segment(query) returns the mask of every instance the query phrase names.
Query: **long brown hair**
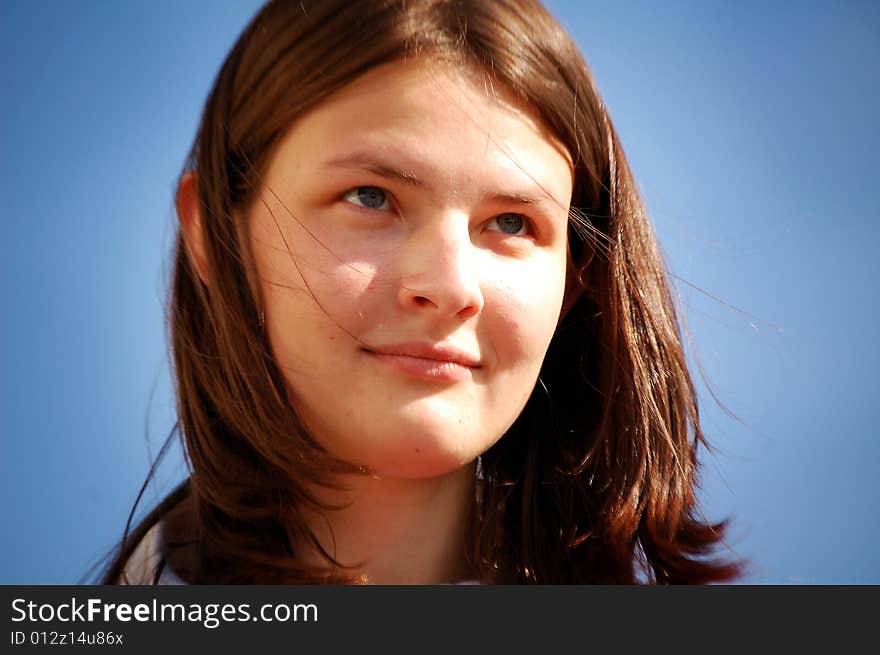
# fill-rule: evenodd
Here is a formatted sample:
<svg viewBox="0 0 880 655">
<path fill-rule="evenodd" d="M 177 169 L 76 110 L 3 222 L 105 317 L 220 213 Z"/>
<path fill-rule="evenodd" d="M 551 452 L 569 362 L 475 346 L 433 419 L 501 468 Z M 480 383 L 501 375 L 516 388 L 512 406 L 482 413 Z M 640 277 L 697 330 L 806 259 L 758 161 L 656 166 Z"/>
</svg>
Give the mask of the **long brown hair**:
<svg viewBox="0 0 880 655">
<path fill-rule="evenodd" d="M 581 55 L 572 40 L 536 0 L 281 0 L 267 3 L 242 34 L 218 74 L 184 173 L 196 171 L 208 277 L 203 281 L 178 238 L 170 306 L 170 328 L 179 405 L 179 423 L 192 476 L 126 539 L 103 581 L 116 581 L 136 543 L 162 515 L 185 502 L 190 538 L 166 544 L 167 556 L 184 579 L 194 583 L 300 583 L 348 580 L 329 558 L 326 571 L 303 566 L 303 549 L 321 549 L 303 520 L 303 510 L 317 504 L 308 490 L 351 467 L 328 456 L 301 427 L 260 324 L 260 302 L 247 236 L 247 214 L 261 190 L 261 177 L 281 137 L 304 112 L 363 73 L 383 63 L 410 58 L 439 59 L 478 70 L 490 84 L 506 87 L 534 112 L 574 158 L 574 185 L 569 236 L 571 263 L 564 310 L 533 393 L 517 422 L 480 460 L 469 536 L 473 573 L 486 583 L 700 583 L 733 578 L 739 566 L 712 556 L 721 543 L 723 527 L 701 519 L 696 502 L 698 451 L 705 443 L 667 275 L 623 150 Z M 175 545 L 190 550 L 190 558 L 174 556 Z"/>
</svg>

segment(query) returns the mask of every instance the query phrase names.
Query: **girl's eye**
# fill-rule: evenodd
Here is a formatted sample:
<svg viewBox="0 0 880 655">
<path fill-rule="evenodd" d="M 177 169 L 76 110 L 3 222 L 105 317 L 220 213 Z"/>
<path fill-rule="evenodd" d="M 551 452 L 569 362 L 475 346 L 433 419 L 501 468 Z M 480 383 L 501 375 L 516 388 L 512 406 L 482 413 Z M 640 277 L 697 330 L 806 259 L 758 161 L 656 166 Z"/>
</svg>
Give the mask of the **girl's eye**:
<svg viewBox="0 0 880 655">
<path fill-rule="evenodd" d="M 355 205 L 370 209 L 381 210 L 391 209 L 386 194 L 381 188 L 372 186 L 362 186 L 350 190 L 343 195 L 343 199 L 348 202 Z"/>
<path fill-rule="evenodd" d="M 504 213 L 493 218 L 489 223 L 488 230 L 513 235 L 522 236 L 528 233 L 529 229 L 529 225 L 524 216 L 514 213 Z"/>
</svg>

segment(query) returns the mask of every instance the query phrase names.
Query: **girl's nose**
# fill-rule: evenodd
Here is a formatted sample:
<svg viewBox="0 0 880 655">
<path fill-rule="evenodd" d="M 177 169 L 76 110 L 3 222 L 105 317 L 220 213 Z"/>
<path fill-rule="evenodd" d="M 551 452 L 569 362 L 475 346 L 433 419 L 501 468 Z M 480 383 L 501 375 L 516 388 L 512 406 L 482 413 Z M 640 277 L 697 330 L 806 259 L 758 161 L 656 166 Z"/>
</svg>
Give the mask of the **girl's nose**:
<svg viewBox="0 0 880 655">
<path fill-rule="evenodd" d="M 466 319 L 479 314 L 484 304 L 479 267 L 479 249 L 472 243 L 467 217 L 444 217 L 440 225 L 424 225 L 404 246 L 405 252 L 401 254 L 401 275 L 398 301 L 405 310 L 433 315 L 438 318 L 453 318 Z"/>
</svg>

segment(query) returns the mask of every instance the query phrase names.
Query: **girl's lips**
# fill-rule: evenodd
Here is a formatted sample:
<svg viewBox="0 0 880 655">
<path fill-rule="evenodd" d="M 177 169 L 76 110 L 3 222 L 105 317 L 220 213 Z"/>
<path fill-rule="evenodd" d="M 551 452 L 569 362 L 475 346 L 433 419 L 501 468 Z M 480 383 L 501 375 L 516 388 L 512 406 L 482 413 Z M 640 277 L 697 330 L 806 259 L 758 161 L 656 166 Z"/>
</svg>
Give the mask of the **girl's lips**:
<svg viewBox="0 0 880 655">
<path fill-rule="evenodd" d="M 368 354 L 400 371 L 413 376 L 438 381 L 457 381 L 469 378 L 475 369 L 481 367 L 479 358 L 463 350 L 449 344 L 418 342 L 408 342 L 372 347 L 365 349 Z"/>
<path fill-rule="evenodd" d="M 466 379 L 471 375 L 473 367 L 465 366 L 454 362 L 414 357 L 402 355 L 392 355 L 367 351 L 371 355 L 380 361 L 389 365 L 407 374 L 422 378 L 441 381 L 457 381 Z"/>
</svg>

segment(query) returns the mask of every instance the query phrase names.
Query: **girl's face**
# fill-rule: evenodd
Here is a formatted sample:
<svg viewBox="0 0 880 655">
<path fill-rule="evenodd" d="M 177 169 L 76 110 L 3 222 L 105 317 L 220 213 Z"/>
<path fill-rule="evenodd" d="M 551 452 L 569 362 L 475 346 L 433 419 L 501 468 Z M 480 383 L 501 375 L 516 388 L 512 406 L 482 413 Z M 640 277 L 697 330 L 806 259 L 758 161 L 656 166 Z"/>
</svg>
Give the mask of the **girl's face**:
<svg viewBox="0 0 880 655">
<path fill-rule="evenodd" d="M 573 173 L 568 155 L 508 93 L 489 94 L 478 77 L 451 67 L 399 62 L 376 68 L 330 97 L 297 121 L 276 150 L 251 213 L 251 243 L 260 280 L 266 329 L 275 357 L 287 381 L 290 398 L 311 435 L 334 455 L 382 476 L 410 478 L 442 475 L 470 462 L 496 442 L 517 418 L 532 390 L 559 317 L 565 284 L 567 220 Z"/>
</svg>

